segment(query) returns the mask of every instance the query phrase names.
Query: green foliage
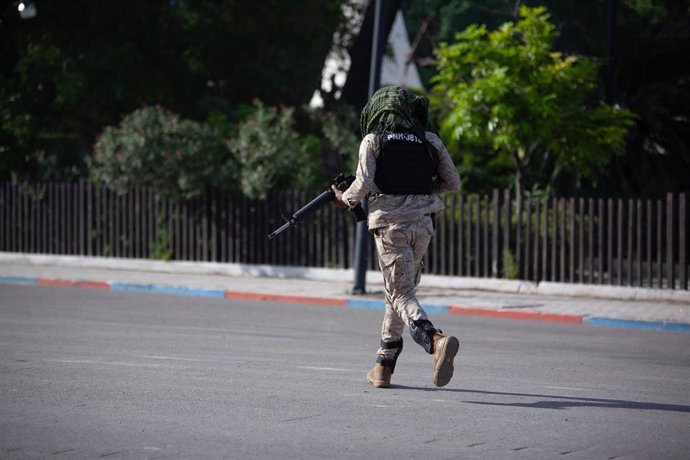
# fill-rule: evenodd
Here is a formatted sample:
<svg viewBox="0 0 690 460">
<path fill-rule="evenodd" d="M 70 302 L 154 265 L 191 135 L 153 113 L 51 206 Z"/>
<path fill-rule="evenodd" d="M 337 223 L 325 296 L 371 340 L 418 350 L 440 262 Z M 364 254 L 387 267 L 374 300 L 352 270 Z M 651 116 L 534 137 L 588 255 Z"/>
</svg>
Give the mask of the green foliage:
<svg viewBox="0 0 690 460">
<path fill-rule="evenodd" d="M 55 46 L 30 46 L 16 64 L 14 78 L 8 78 L 7 74 L 0 75 L 0 179 L 54 181 L 72 180 L 80 175 L 81 167 L 76 135 L 60 128 L 71 119 L 62 110 L 70 104 L 80 84 L 80 78 L 71 70 L 71 64 Z M 53 78 L 45 79 L 47 73 L 53 74 Z"/>
<path fill-rule="evenodd" d="M 207 119 L 212 111 L 232 118 L 237 108 L 258 98 L 273 104 L 299 105 L 307 102 L 320 81 L 322 66 L 331 44 L 331 38 L 341 20 L 340 1 L 330 0 L 205 1 L 133 0 L 124 1 L 58 0 L 37 1 L 38 16 L 24 22 L 8 13 L 0 24 L 3 45 L 0 50 L 0 180 L 15 175 L 21 179 L 69 179 L 86 173 L 84 158 L 91 156 L 94 140 L 104 127 L 118 123 L 122 116 L 144 106 L 161 105 L 181 115 L 198 121 Z"/>
<path fill-rule="evenodd" d="M 317 135 L 322 138 L 324 152 L 322 156 L 325 164 L 324 170 L 328 175 L 333 177 L 342 172 L 354 172 L 357 168 L 359 147 L 361 141 L 359 133 L 358 116 L 352 108 L 346 105 L 340 105 L 337 110 L 328 112 L 317 109 L 311 112 L 311 117 L 320 126 Z"/>
<path fill-rule="evenodd" d="M 168 261 L 172 259 L 173 252 L 172 249 L 172 239 L 163 215 L 159 215 L 157 219 L 157 236 L 156 240 L 150 242 L 150 252 L 149 259 Z"/>
<path fill-rule="evenodd" d="M 506 248 L 502 255 L 504 271 L 503 276 L 507 279 L 518 279 L 519 271 L 516 259 L 512 252 Z"/>
<path fill-rule="evenodd" d="M 215 187 L 225 191 L 239 190 L 248 197 L 264 199 L 271 189 L 308 189 L 321 187 L 339 172 L 355 171 L 359 141 L 355 132 L 356 118 L 352 110 L 344 107 L 337 112 L 324 113 L 320 110 L 308 111 L 301 135 L 296 129 L 295 108 L 270 107 L 257 100 L 249 109 L 243 109 L 245 120 L 235 124 L 217 112 L 212 113 L 206 122 L 200 123 L 185 119 L 158 106 L 139 109 L 125 117 L 118 126 L 106 128 L 95 144 L 95 155 L 89 162 L 94 181 L 123 192 L 129 187 L 136 185 L 150 186 L 169 196 L 180 198 L 188 198 L 199 195 L 207 187 Z"/>
<path fill-rule="evenodd" d="M 157 106 L 141 108 L 124 117 L 119 125 L 106 128 L 95 144 L 95 154 L 90 163 L 93 181 L 123 192 L 130 186 L 149 186 L 168 196 L 180 198 L 189 198 L 200 194 L 207 185 L 227 190 L 236 189 L 237 163 L 224 146 L 224 138 L 210 123 L 201 124 L 178 116 Z"/>
<path fill-rule="evenodd" d="M 433 49 L 427 42 L 452 42 L 456 31 L 465 29 L 471 24 L 484 24 L 490 31 L 516 16 L 515 6 L 521 4 L 546 6 L 559 32 L 553 49 L 569 54 L 592 57 L 603 64 L 599 74 L 600 92 L 636 114 L 635 124 L 627 135 L 623 155 L 613 157 L 605 172 L 606 180 L 593 183 L 553 168 L 555 159 L 547 154 L 543 160 L 532 165 L 527 172 L 533 185 L 544 188 L 547 183 L 560 192 L 572 193 L 577 189 L 580 193 L 635 194 L 658 196 L 666 192 L 686 190 L 690 167 L 690 50 L 690 0 L 618 0 L 614 29 L 609 28 L 610 0 L 404 0 L 403 4 L 409 32 L 413 35 L 431 12 L 436 15 L 415 53 L 418 64 L 429 62 Z M 504 170 L 496 167 L 488 153 L 480 152 L 459 162 L 466 188 L 478 190 L 496 186 L 502 187 L 506 178 Z M 434 73 L 434 66 L 419 68 L 425 83 Z M 609 38 L 613 39 L 614 48 L 609 47 Z"/>
<path fill-rule="evenodd" d="M 595 178 L 622 147 L 626 132 L 633 120 L 632 114 L 627 110 L 597 102 L 593 94 L 596 87 L 598 65 L 592 60 L 574 56 L 567 56 L 553 50 L 556 31 L 545 9 L 522 6 L 519 21 L 505 23 L 492 32 L 483 26 L 473 25 L 456 35 L 454 44 L 441 43 L 436 53 L 439 73 L 433 78 L 432 99 L 441 116 L 441 134 L 455 155 L 490 155 L 503 160 L 497 161 L 504 165 L 511 158 L 515 167 L 517 188 L 522 191 L 528 168 L 533 161 L 542 169 L 541 176 L 550 178 L 555 170 L 562 169 L 587 178 Z M 552 157 L 553 164 L 546 173 L 544 159 Z"/>
<path fill-rule="evenodd" d="M 326 179 L 320 169 L 321 141 L 314 135 L 301 136 L 293 129 L 294 119 L 294 109 L 282 107 L 268 107 L 259 101 L 255 101 L 255 112 L 239 125 L 236 137 L 228 142 L 228 147 L 240 165 L 240 187 L 245 196 L 264 199 L 271 188 L 286 189 L 303 189 L 323 185 Z"/>
</svg>

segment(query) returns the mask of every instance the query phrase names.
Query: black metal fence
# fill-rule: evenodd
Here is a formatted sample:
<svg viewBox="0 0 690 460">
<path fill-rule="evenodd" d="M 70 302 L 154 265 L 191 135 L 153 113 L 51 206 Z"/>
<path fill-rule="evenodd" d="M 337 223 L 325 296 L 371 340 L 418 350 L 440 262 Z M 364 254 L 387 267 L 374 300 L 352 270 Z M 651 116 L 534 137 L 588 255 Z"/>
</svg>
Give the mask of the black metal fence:
<svg viewBox="0 0 690 460">
<path fill-rule="evenodd" d="M 265 236 L 282 223 L 281 213 L 289 214 L 310 200 L 316 194 L 302 191 L 273 193 L 265 200 L 251 200 L 239 195 L 230 196 L 211 191 L 196 199 L 181 201 L 166 199 L 147 188 L 134 188 L 123 194 L 85 182 L 75 184 L 34 184 L 30 186 L 0 184 L 0 251 L 54 254 L 100 256 L 344 268 L 350 268 L 354 242 L 354 221 L 346 212 L 331 206 L 324 208 L 308 221 L 270 241 Z M 688 289 L 688 206 L 686 194 L 669 194 L 663 199 L 650 200 L 632 199 L 514 197 L 507 191 L 496 191 L 489 195 L 446 195 L 446 212 L 436 217 L 437 232 L 426 255 L 426 272 L 440 275 L 509 278 L 524 280 Z M 373 242 L 368 264 L 372 270 L 376 268 Z"/>
</svg>

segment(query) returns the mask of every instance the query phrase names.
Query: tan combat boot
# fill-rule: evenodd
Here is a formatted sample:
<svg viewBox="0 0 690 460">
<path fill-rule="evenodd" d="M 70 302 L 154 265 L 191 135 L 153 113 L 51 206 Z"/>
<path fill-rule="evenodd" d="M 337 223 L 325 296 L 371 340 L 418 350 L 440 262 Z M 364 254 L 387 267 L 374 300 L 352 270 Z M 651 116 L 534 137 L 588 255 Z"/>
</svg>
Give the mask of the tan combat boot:
<svg viewBox="0 0 690 460">
<path fill-rule="evenodd" d="M 438 387 L 443 387 L 449 383 L 453 375 L 454 369 L 453 360 L 459 349 L 459 343 L 458 339 L 452 336 L 448 337 L 444 336 L 440 330 L 436 330 L 433 335 L 433 384 Z"/>
<path fill-rule="evenodd" d="M 392 373 L 392 369 L 390 367 L 386 367 L 377 362 L 372 370 L 371 369 L 367 375 L 368 381 L 372 383 L 376 388 L 387 388 L 390 386 L 390 382 Z"/>
</svg>

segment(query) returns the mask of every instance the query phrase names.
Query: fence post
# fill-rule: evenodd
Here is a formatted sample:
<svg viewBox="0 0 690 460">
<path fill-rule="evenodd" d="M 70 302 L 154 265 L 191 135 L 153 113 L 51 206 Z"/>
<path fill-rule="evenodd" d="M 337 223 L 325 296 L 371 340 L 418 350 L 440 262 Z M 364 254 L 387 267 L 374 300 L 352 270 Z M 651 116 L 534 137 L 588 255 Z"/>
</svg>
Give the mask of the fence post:
<svg viewBox="0 0 690 460">
<path fill-rule="evenodd" d="M 0 183 L 0 251 L 8 251 L 7 243 L 6 239 L 7 235 L 7 227 L 9 220 L 7 213 L 8 204 L 7 187 L 7 183 Z"/>
<path fill-rule="evenodd" d="M 542 223 L 541 204 L 541 200 L 537 198 L 534 202 L 535 214 L 535 222 L 533 251 L 531 251 L 533 259 L 532 264 L 532 275 L 531 279 L 535 281 L 540 281 L 544 279 L 544 271 L 542 266 L 540 270 L 540 253 L 540 243 L 543 239 L 542 229 L 546 228 Z M 544 216 L 544 222 L 546 219 Z"/>
<path fill-rule="evenodd" d="M 499 202 L 500 198 L 498 189 L 494 189 L 492 200 L 493 204 L 492 227 L 492 244 L 491 251 L 492 249 L 491 277 L 497 278 L 499 274 L 499 268 L 500 261 L 499 254 L 500 211 Z"/>
<path fill-rule="evenodd" d="M 474 274 L 472 270 L 473 248 L 472 241 L 472 229 L 473 221 L 472 223 L 473 209 L 473 198 L 471 195 L 467 195 L 466 206 L 466 220 L 465 225 L 466 229 L 465 236 L 465 251 L 466 257 L 465 256 L 466 270 L 466 276 L 473 276 Z"/>
<path fill-rule="evenodd" d="M 623 200 L 619 198 L 618 200 L 617 227 L 617 264 L 616 262 L 617 270 L 617 277 L 618 285 L 623 285 L 624 281 L 623 274 L 623 219 L 624 219 L 623 206 L 624 205 Z"/>
<path fill-rule="evenodd" d="M 511 220 L 511 194 L 509 189 L 504 189 L 504 221 L 503 248 L 500 257 L 503 262 L 503 254 L 512 254 L 511 250 L 510 239 L 511 229 L 512 225 Z M 503 277 L 507 279 L 506 267 L 505 263 L 503 263 Z"/>
<path fill-rule="evenodd" d="M 552 222 L 551 226 L 552 230 L 551 245 L 551 272 L 550 281 L 557 281 L 557 270 L 558 226 L 558 202 L 556 197 L 552 197 L 551 201 L 552 203 Z"/>
<path fill-rule="evenodd" d="M 521 194 L 517 193 L 516 196 L 516 212 L 517 216 L 516 225 L 516 229 L 515 252 L 516 252 L 515 259 L 516 264 L 518 273 L 518 278 L 523 279 L 524 273 L 522 266 L 522 230 L 523 198 Z"/>
<path fill-rule="evenodd" d="M 605 204 L 603 199 L 599 198 L 597 201 L 598 211 L 598 242 L 597 246 L 598 266 L 598 284 L 604 284 L 604 269 L 605 237 L 604 233 L 605 215 L 604 217 L 605 209 Z"/>
<path fill-rule="evenodd" d="M 679 235 L 679 269 L 680 283 L 679 288 L 686 290 L 688 289 L 687 268 L 686 262 L 687 248 L 686 242 L 688 228 L 687 227 L 687 213 L 686 193 L 681 193 L 679 196 L 679 206 L 678 204 L 679 215 L 678 219 L 679 223 L 678 229 Z"/>
<path fill-rule="evenodd" d="M 549 202 L 548 197 L 543 199 L 543 207 L 542 216 L 539 215 L 539 207 L 542 201 L 537 198 L 536 205 L 537 216 L 536 225 L 537 232 L 535 232 L 535 258 L 535 281 L 548 280 L 550 275 L 548 262 L 549 222 Z M 541 263 L 540 270 L 536 270 L 539 260 L 539 241 L 541 241 Z M 540 226 L 542 229 L 542 234 L 539 233 Z"/>
<path fill-rule="evenodd" d="M 636 201 L 636 253 L 635 266 L 636 280 L 635 285 L 641 288 L 642 284 L 642 250 L 643 252 L 642 243 L 642 202 L 639 198 Z"/>
<path fill-rule="evenodd" d="M 450 209 L 446 213 L 449 228 L 448 241 L 449 254 L 448 265 L 448 270 L 446 274 L 451 275 L 456 275 L 456 261 L 457 259 L 455 239 L 456 227 L 456 194 L 451 194 L 447 199 L 450 203 Z"/>
<path fill-rule="evenodd" d="M 570 284 L 575 282 L 575 218 L 575 199 L 571 197 L 569 201 L 570 215 L 570 236 L 569 259 L 569 277 L 568 277 Z"/>
<path fill-rule="evenodd" d="M 657 287 L 662 289 L 663 285 L 663 257 L 664 253 L 663 248 L 663 202 L 660 198 L 657 202 L 657 271 Z"/>
<path fill-rule="evenodd" d="M 633 279 L 634 275 L 633 270 L 634 248 L 634 233 L 635 209 L 633 200 L 629 198 L 628 203 L 628 217 L 627 258 L 627 285 L 632 287 L 633 283 Z"/>
<path fill-rule="evenodd" d="M 481 277 L 481 230 L 480 225 L 482 218 L 481 196 L 475 194 L 474 225 L 474 276 Z"/>
<path fill-rule="evenodd" d="M 667 270 L 668 288 L 673 289 L 675 286 L 675 274 L 674 265 L 675 253 L 674 226 L 674 198 L 673 193 L 668 193 L 667 196 L 667 239 Z"/>
<path fill-rule="evenodd" d="M 560 202 L 559 211 L 561 215 L 560 224 L 561 222 L 560 231 L 560 238 L 561 243 L 560 248 L 560 268 L 559 281 L 565 282 L 566 278 L 566 248 L 567 244 L 566 235 L 566 222 L 567 216 L 566 201 L 563 197 L 559 200 Z"/>
<path fill-rule="evenodd" d="M 653 211 L 652 200 L 646 200 L 647 232 L 647 254 L 646 252 L 647 260 L 647 275 L 646 286 L 650 288 L 653 286 L 653 268 L 654 256 L 652 248 L 653 216 Z"/>
<path fill-rule="evenodd" d="M 532 216 L 532 210 L 533 198 L 529 196 L 525 201 L 526 220 L 525 227 L 525 231 L 524 262 L 524 267 L 523 274 L 524 278 L 528 280 L 539 281 L 539 279 L 534 272 L 530 275 L 530 263 L 531 247 L 530 247 L 532 232 L 531 226 Z M 535 242 L 538 237 L 538 235 L 535 235 Z"/>
</svg>

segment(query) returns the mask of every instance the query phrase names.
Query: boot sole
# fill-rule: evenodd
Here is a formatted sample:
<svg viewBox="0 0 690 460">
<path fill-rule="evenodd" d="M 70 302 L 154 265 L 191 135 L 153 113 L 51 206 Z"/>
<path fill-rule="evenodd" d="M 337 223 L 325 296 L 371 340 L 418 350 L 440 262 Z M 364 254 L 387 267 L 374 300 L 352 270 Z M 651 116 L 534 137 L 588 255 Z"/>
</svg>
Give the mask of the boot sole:
<svg viewBox="0 0 690 460">
<path fill-rule="evenodd" d="M 442 352 L 441 358 L 437 364 L 436 368 L 434 370 L 434 375 L 433 382 L 436 387 L 443 387 L 449 383 L 454 373 L 454 366 L 453 361 L 459 349 L 459 340 L 452 336 L 446 339 Z"/>
</svg>

